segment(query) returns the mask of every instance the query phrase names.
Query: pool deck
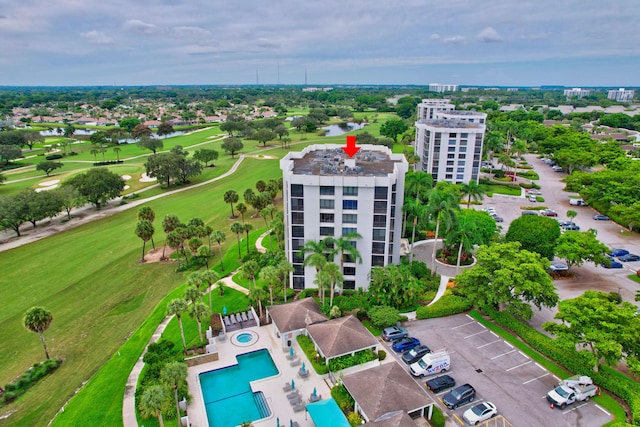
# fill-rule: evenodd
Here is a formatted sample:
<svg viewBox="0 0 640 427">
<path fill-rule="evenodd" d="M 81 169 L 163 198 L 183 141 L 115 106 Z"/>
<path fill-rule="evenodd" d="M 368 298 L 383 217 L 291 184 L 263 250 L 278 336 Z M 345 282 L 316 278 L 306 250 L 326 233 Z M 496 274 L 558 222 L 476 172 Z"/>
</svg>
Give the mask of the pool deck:
<svg viewBox="0 0 640 427">
<path fill-rule="evenodd" d="M 272 427 L 276 424 L 276 418 L 279 418 L 281 426 L 288 427 L 291 421 L 296 421 L 300 427 L 313 427 L 314 424 L 306 411 L 295 412 L 286 397 L 288 393 L 283 391 L 284 384 L 293 380 L 303 400 L 308 400 L 315 387 L 318 394 L 324 399 L 331 397 L 329 387 L 326 381 L 317 375 L 306 357 L 294 339 L 293 346 L 296 357 L 305 364 L 310 373 L 308 377 L 304 379 L 298 377 L 299 366 L 292 367 L 288 358 L 289 352 L 281 349 L 280 340 L 275 338 L 272 325 L 248 328 L 228 334 L 226 341 L 216 341 L 218 349 L 219 360 L 192 367 L 188 369 L 187 379 L 192 400 L 187 409 L 189 419 L 191 426 L 204 427 L 209 426 L 207 418 L 199 380 L 200 373 L 237 364 L 236 355 L 266 348 L 270 353 L 279 371 L 279 375 L 251 382 L 253 391 L 262 391 L 270 407 L 271 415 L 262 420 L 252 422 L 255 427 L 267 426 Z M 253 331 L 258 335 L 258 339 L 249 345 L 239 345 L 232 343 L 232 337 L 237 334 L 249 331 Z"/>
</svg>

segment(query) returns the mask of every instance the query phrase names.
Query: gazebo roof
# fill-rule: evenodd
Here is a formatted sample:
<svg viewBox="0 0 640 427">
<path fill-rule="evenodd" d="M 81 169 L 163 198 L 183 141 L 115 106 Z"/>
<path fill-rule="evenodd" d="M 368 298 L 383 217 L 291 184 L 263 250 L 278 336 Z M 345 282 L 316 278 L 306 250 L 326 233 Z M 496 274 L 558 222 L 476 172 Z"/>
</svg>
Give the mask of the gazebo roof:
<svg viewBox="0 0 640 427">
<path fill-rule="evenodd" d="M 383 416 L 379 419 L 375 421 L 366 423 L 365 422 L 364 426 L 373 427 L 417 427 L 417 425 L 413 419 L 405 412 L 400 411 L 395 413 L 394 413 Z"/>
<path fill-rule="evenodd" d="M 317 345 L 325 358 L 330 358 L 373 347 L 375 347 L 378 343 L 377 339 L 368 331 L 356 317 L 350 315 L 345 317 L 329 320 L 325 322 L 313 324 L 307 326 L 307 331 L 310 336 Z"/>
<path fill-rule="evenodd" d="M 307 298 L 279 305 L 275 305 L 267 307 L 267 311 L 275 324 L 279 332 L 283 333 L 305 328 L 309 325 L 318 322 L 323 322 L 328 319 L 322 313 L 318 305 L 312 297 Z"/>
<path fill-rule="evenodd" d="M 343 383 L 347 390 L 355 400 L 369 420 L 375 420 L 386 414 L 401 411 L 409 413 L 430 405 L 434 402 L 429 396 L 397 362 L 393 362 L 342 377 Z"/>
</svg>

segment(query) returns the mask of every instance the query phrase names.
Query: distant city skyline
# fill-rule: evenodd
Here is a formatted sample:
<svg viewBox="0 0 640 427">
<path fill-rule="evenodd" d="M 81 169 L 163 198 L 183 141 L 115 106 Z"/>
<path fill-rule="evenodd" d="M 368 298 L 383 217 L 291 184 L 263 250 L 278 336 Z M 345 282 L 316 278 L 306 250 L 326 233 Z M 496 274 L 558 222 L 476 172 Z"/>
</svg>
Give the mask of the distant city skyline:
<svg viewBox="0 0 640 427">
<path fill-rule="evenodd" d="M 361 2 L 263 2 L 255 0 L 232 2 L 193 0 L 143 0 L 138 2 L 83 0 L 59 0 L 52 2 L 33 1 L 6 3 L 0 11 L 0 37 L 4 43 L 0 55 L 0 85 L 14 86 L 163 85 L 295 84 L 327 85 L 336 84 L 427 85 L 433 82 L 471 86 L 511 86 L 640 87 L 640 31 L 634 31 L 640 18 L 640 8 L 635 0 L 619 0 L 607 3 L 593 0 L 533 1 L 508 2 L 504 0 L 435 2 L 421 0 Z"/>
</svg>

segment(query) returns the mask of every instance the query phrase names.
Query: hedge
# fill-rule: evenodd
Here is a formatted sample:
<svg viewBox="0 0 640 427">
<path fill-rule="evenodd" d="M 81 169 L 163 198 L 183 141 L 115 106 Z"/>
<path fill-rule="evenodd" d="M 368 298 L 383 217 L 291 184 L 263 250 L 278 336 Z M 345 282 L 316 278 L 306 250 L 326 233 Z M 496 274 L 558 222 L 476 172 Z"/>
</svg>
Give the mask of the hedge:
<svg viewBox="0 0 640 427">
<path fill-rule="evenodd" d="M 330 371 L 335 372 L 366 363 L 378 359 L 378 354 L 373 351 L 369 349 L 365 349 L 355 353 L 354 355 L 346 355 L 334 358 L 329 360 L 328 365 Z"/>
<path fill-rule="evenodd" d="M 472 304 L 465 298 L 460 296 L 455 295 L 448 289 L 443 296 L 437 301 L 431 305 L 419 307 L 416 311 L 416 315 L 417 319 L 423 319 L 434 318 L 452 315 L 467 311 L 471 308 Z"/>
<path fill-rule="evenodd" d="M 312 365 L 314 369 L 318 375 L 323 375 L 328 373 L 328 368 L 325 363 L 325 359 L 320 357 L 316 358 L 316 354 L 318 354 L 312 341 L 310 338 L 304 335 L 298 335 L 297 338 L 298 343 Z"/>
<path fill-rule="evenodd" d="M 48 155 L 44 158 L 47 160 L 51 160 L 62 159 L 63 157 L 63 155 L 59 154 L 50 154 L 52 155 Z"/>
<path fill-rule="evenodd" d="M 55 371 L 60 365 L 62 361 L 58 359 L 49 359 L 41 363 L 37 363 L 27 370 L 17 379 L 13 382 L 7 383 L 4 388 L 4 393 L 0 398 L 0 407 L 11 402 L 25 393 L 41 379 L 47 375 Z"/>
<path fill-rule="evenodd" d="M 95 162 L 94 161 L 93 166 L 105 166 L 109 165 L 125 163 L 121 160 L 110 160 L 108 161 Z"/>
<path fill-rule="evenodd" d="M 491 317 L 495 322 L 512 331 L 538 352 L 552 359 L 569 371 L 582 374 L 589 373 L 594 382 L 627 402 L 631 412 L 632 424 L 640 426 L 640 384 L 607 366 L 601 366 L 596 373 L 587 358 L 572 345 L 564 345 L 519 321 L 509 314 L 504 312 L 499 312 L 489 308 L 482 308 L 483 313 Z"/>
</svg>

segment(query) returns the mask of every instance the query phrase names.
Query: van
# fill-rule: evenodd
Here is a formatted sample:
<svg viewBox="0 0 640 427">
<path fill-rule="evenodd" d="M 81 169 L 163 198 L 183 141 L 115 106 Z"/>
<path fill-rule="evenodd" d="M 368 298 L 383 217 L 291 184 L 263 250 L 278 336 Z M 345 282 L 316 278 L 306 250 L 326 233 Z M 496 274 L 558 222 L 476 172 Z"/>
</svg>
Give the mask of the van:
<svg viewBox="0 0 640 427">
<path fill-rule="evenodd" d="M 587 206 L 587 204 L 583 199 L 579 198 L 577 199 L 571 199 L 569 200 L 569 204 L 573 206 Z"/>
<path fill-rule="evenodd" d="M 446 351 L 439 351 L 441 352 L 427 354 L 418 361 L 410 366 L 410 370 L 413 376 L 418 377 L 422 377 L 426 375 L 431 375 L 445 372 L 450 369 L 450 354 Z"/>
</svg>

